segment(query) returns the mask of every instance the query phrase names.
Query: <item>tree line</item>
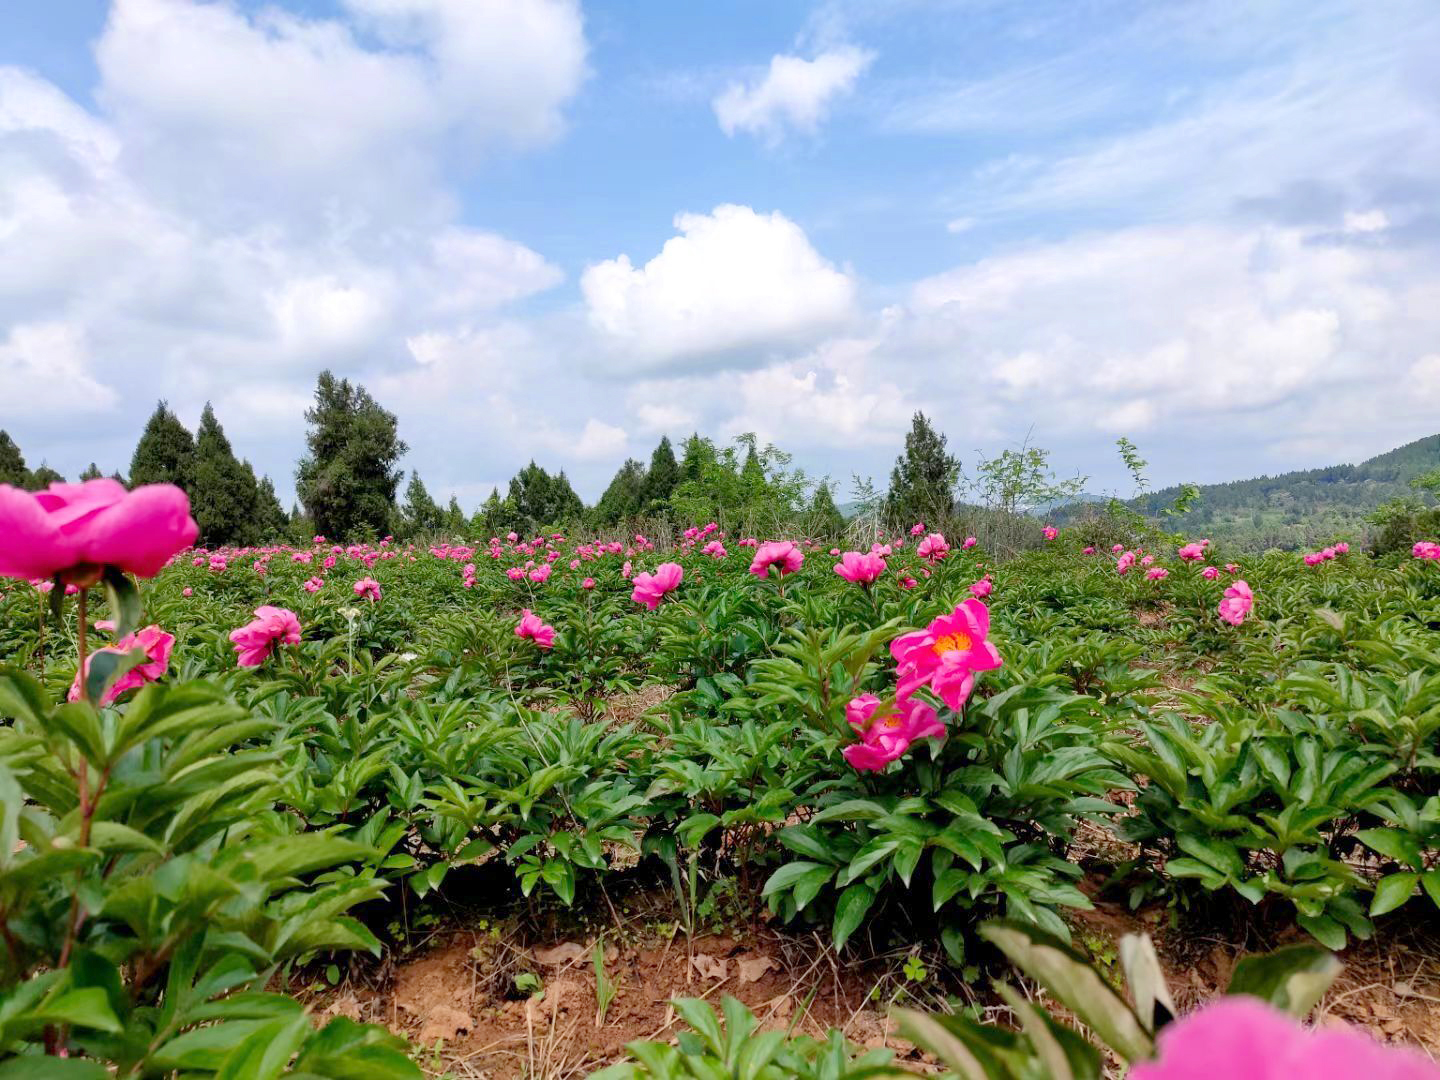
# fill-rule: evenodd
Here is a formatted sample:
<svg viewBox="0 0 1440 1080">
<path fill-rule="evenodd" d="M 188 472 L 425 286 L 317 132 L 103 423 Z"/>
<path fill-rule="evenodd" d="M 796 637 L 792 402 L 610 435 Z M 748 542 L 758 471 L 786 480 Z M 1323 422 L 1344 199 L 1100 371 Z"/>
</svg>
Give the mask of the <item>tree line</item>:
<svg viewBox="0 0 1440 1080">
<path fill-rule="evenodd" d="M 188 492 L 203 544 L 244 546 L 282 540 L 304 542 L 317 533 L 337 540 L 381 537 L 489 537 L 513 530 L 528 534 L 550 529 L 618 529 L 635 525 L 661 530 L 714 521 L 735 532 L 769 536 L 796 529 L 813 536 L 839 536 L 847 526 L 828 478 L 810 478 L 784 451 L 747 432 L 725 444 L 693 432 L 677 449 L 668 436 L 661 438 L 647 461 L 626 459 L 593 507 L 583 503 L 563 469 L 553 472 L 532 460 L 516 473 L 503 493 L 497 486 L 472 515 L 466 515 L 454 494 L 443 507 L 431 494 L 417 471 L 406 474 L 399 464 L 409 448 L 399 436 L 397 417 L 377 402 L 364 387 L 326 371 L 319 375 L 311 407 L 306 412 L 306 450 L 295 472 L 297 502 L 288 512 L 280 505 L 273 482 L 237 456 L 209 402 L 193 434 L 162 399 L 141 433 L 126 474 L 110 474 L 128 485 L 169 482 Z M 917 412 L 883 497 L 857 478 L 857 511 L 893 525 L 945 520 L 954 512 L 961 462 L 946 450 L 946 437 Z M 34 491 L 66 478 L 46 464 L 29 470 L 18 445 L 0 430 L 0 482 Z M 93 463 L 79 479 L 103 475 Z"/>
</svg>

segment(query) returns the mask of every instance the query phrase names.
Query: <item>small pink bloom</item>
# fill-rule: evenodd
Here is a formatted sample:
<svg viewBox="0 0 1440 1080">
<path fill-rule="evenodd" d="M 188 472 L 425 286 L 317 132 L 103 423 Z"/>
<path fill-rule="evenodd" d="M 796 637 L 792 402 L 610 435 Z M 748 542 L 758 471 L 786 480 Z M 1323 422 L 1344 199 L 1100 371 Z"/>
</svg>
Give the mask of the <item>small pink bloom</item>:
<svg viewBox="0 0 1440 1080">
<path fill-rule="evenodd" d="M 1339 542 L 1334 545 L 1334 550 L 1337 555 L 1341 555 L 1348 554 L 1350 547 L 1348 542 Z"/>
<path fill-rule="evenodd" d="M 182 591 L 182 596 L 187 597 L 187 598 L 193 596 L 193 588 L 186 586 Z"/>
<path fill-rule="evenodd" d="M 1242 579 L 1236 579 L 1225 591 L 1218 608 L 1220 618 L 1233 626 L 1240 626 L 1253 608 L 1253 593 L 1247 582 Z"/>
<path fill-rule="evenodd" d="M 596 585 L 596 580 L 592 577 L 586 577 L 581 584 L 582 589 L 589 590 L 594 589 Z"/>
<path fill-rule="evenodd" d="M 915 578 L 907 574 L 902 574 L 899 580 L 899 584 L 902 589 L 909 590 L 916 588 L 918 583 Z"/>
<path fill-rule="evenodd" d="M 381 599 L 382 592 L 380 584 L 374 579 L 366 577 L 356 581 L 353 587 L 354 594 L 358 598 L 366 599 L 372 603 Z"/>
<path fill-rule="evenodd" d="M 1202 576 L 1207 580 L 1214 580 L 1218 578 L 1220 573 L 1219 567 L 1211 566 L 1205 566 L 1202 571 Z"/>
<path fill-rule="evenodd" d="M 922 522 L 918 522 L 911 526 L 910 533 L 913 536 L 920 536 L 924 535 L 926 531 L 925 524 Z"/>
<path fill-rule="evenodd" d="M 1082 554 L 1087 555 L 1093 555 L 1097 552 L 1094 546 L 1087 546 L 1082 550 Z"/>
<path fill-rule="evenodd" d="M 1162 567 L 1153 567 L 1147 571 L 1145 576 L 1147 580 L 1163 580 L 1169 576 L 1169 570 Z"/>
<path fill-rule="evenodd" d="M 917 545 L 916 552 L 919 557 L 931 562 L 936 562 L 946 557 L 950 549 L 944 535 L 940 533 L 929 534 Z"/>
<path fill-rule="evenodd" d="M 668 562 L 659 565 L 653 574 L 645 572 L 637 573 L 633 579 L 632 600 L 652 611 L 656 610 L 665 595 L 679 587 L 683 580 L 683 569 L 678 563 Z"/>
<path fill-rule="evenodd" d="M 988 574 L 981 579 L 973 583 L 970 587 L 970 591 L 976 599 L 982 600 L 989 596 L 993 590 L 993 582 Z"/>
<path fill-rule="evenodd" d="M 520 620 L 514 630 L 515 635 L 520 638 L 533 640 L 538 647 L 547 650 L 553 648 L 555 629 L 551 626 L 545 623 L 528 609 L 524 609 Z"/>
<path fill-rule="evenodd" d="M 165 673 L 175 638 L 162 630 L 156 625 L 151 625 L 121 638 L 115 645 L 98 649 L 86 656 L 85 671 L 88 675 L 91 662 L 101 653 L 123 654 L 139 649 L 145 653 L 146 660 L 123 674 L 107 688 L 99 704 L 109 704 L 124 693 L 160 679 Z M 82 695 L 82 676 L 78 671 L 68 695 L 69 701 L 79 701 Z M 113 631 L 113 623 L 108 627 Z"/>
<path fill-rule="evenodd" d="M 1116 565 L 1117 573 L 1124 576 L 1135 564 L 1137 560 L 1134 552 L 1129 551 L 1125 551 L 1118 557 Z"/>
<path fill-rule="evenodd" d="M 841 752 L 848 763 L 859 771 L 878 771 L 903 755 L 917 739 L 944 735 L 945 729 L 932 706 L 915 699 L 901 698 L 882 712 L 880 699 L 868 694 L 851 700 L 846 707 L 846 720 L 861 738 L 861 743 L 849 745 Z"/>
<path fill-rule="evenodd" d="M 803 554 L 796 543 L 788 541 L 771 541 L 763 544 L 758 547 L 749 571 L 754 576 L 765 579 L 769 574 L 769 569 L 772 565 L 777 567 L 782 577 L 800 570 L 804 560 Z"/>
<path fill-rule="evenodd" d="M 834 571 L 847 582 L 870 585 L 883 575 L 887 567 L 885 560 L 876 554 L 850 551 L 841 556 L 841 562 L 834 566 Z"/>
<path fill-rule="evenodd" d="M 1145 555 L 1140 561 L 1140 565 L 1147 567 L 1152 565 L 1156 559 L 1153 555 Z"/>
<path fill-rule="evenodd" d="M 324 580 L 317 576 L 313 576 L 304 582 L 302 587 L 308 592 L 313 594 L 321 590 L 324 584 Z"/>
<path fill-rule="evenodd" d="M 967 536 L 961 545 L 963 550 L 968 550 L 974 547 L 978 542 L 977 538 L 973 536 Z"/>
<path fill-rule="evenodd" d="M 1178 549 L 1178 555 L 1180 559 L 1187 561 L 1199 561 L 1203 559 L 1205 554 L 1205 548 L 1203 544 L 1193 542 L 1183 546 Z"/>
<path fill-rule="evenodd" d="M 250 623 L 233 631 L 229 636 L 237 651 L 237 661 L 240 667 L 252 667 L 260 665 L 271 653 L 277 644 L 297 644 L 301 639 L 301 628 L 297 616 L 290 610 L 266 605 L 255 609 L 256 618 Z"/>
<path fill-rule="evenodd" d="M 552 570 L 552 564 L 547 562 L 536 566 L 535 568 L 531 570 L 528 576 L 531 581 L 537 583 L 544 583 L 551 576 Z"/>
<path fill-rule="evenodd" d="M 1042 534 L 1047 541 L 1053 541 L 1058 535 L 1058 529 L 1050 525 L 1046 525 L 1042 530 Z"/>
<path fill-rule="evenodd" d="M 1120 553 L 1123 549 L 1123 545 L 1118 543 L 1113 545 L 1111 551 L 1116 554 Z"/>
<path fill-rule="evenodd" d="M 1002 662 L 998 652 L 988 640 L 989 620 L 988 607 L 978 599 L 970 598 L 958 605 L 951 614 L 938 617 L 924 630 L 902 635 L 890 643 L 891 652 L 898 664 L 899 696 L 906 699 L 921 687 L 928 685 L 951 709 L 959 709 L 972 690 L 974 673 L 1000 667 Z"/>
</svg>

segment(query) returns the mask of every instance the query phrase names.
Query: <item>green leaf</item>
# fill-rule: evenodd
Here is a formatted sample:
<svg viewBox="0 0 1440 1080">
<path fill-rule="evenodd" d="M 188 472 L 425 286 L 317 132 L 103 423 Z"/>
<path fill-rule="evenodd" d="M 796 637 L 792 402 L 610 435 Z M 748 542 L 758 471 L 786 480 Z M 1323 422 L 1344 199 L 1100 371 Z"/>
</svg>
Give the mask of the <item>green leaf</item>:
<svg viewBox="0 0 1440 1080">
<path fill-rule="evenodd" d="M 963 1080 L 1007 1080 L 1012 1074 L 992 1048 L 988 1046 L 980 1026 L 963 1017 L 924 1013 L 907 1009 L 897 1009 L 894 1013 L 901 1034 L 912 1043 L 933 1054 Z"/>
<path fill-rule="evenodd" d="M 64 992 L 43 1003 L 29 1014 L 31 1019 L 46 1023 L 64 1023 L 110 1033 L 117 1033 L 123 1028 L 112 1010 L 105 990 L 98 987 L 88 987 Z"/>
<path fill-rule="evenodd" d="M 140 595 L 137 586 L 119 568 L 106 565 L 101 583 L 116 627 L 115 632 L 117 640 L 137 630 L 143 613 Z M 99 700 L 97 695 L 91 700 Z"/>
<path fill-rule="evenodd" d="M 1407 871 L 1388 875 L 1377 882 L 1369 913 L 1372 918 L 1389 912 L 1401 906 L 1414 894 L 1415 888 L 1421 877 L 1419 873 Z"/>
<path fill-rule="evenodd" d="M 88 656 L 85 683 L 86 700 L 97 704 L 101 702 L 107 689 L 123 675 L 146 660 L 144 650 L 136 649 L 120 652 L 109 649 L 100 649 Z"/>
<path fill-rule="evenodd" d="M 1151 938 L 1143 934 L 1127 934 L 1122 937 L 1119 946 L 1120 957 L 1136 1012 L 1143 1026 L 1152 1036 L 1178 1013 L 1171 996 Z"/>
<path fill-rule="evenodd" d="M 842 950 L 849 939 L 860 925 L 876 898 L 876 892 L 865 884 L 854 884 L 847 888 L 838 898 L 832 929 L 832 936 L 836 950 Z"/>
<path fill-rule="evenodd" d="M 1002 950 L 1013 963 L 1057 997 L 1126 1061 L 1141 1061 L 1152 1055 L 1153 1041 L 1132 1009 L 1087 962 L 1057 938 L 1033 926 L 1005 921 L 992 921 L 981 926 L 979 934 Z"/>
<path fill-rule="evenodd" d="M 1388 828 L 1373 828 L 1358 831 L 1354 836 L 1373 850 L 1415 870 L 1421 870 L 1424 865 L 1424 857 L 1420 845 L 1414 836 L 1396 829 Z"/>
<path fill-rule="evenodd" d="M 1326 915 L 1310 916 L 1297 914 L 1296 923 L 1309 933 L 1326 948 L 1333 950 L 1339 950 L 1345 947 L 1347 937 L 1345 928 L 1334 919 Z"/>
<path fill-rule="evenodd" d="M 1310 944 L 1296 944 L 1267 953 L 1242 957 L 1237 963 L 1226 993 L 1253 996 L 1302 1019 L 1320 999 L 1341 970 L 1342 964 L 1329 950 Z M 1343 945 L 1344 933 L 1341 929 L 1340 934 Z"/>
<path fill-rule="evenodd" d="M 0 668 L 0 713 L 37 729 L 43 728 L 45 719 L 49 713 L 53 703 L 48 693 L 39 681 L 19 668 L 5 666 Z"/>
<path fill-rule="evenodd" d="M 258 1027 L 229 1054 L 215 1076 L 215 1080 L 272 1080 L 282 1074 L 311 1031 L 308 1018 L 302 1013 L 289 1018 L 283 1018 L 267 1022 Z"/>
<path fill-rule="evenodd" d="M 60 1058 L 36 1054 L 9 1058 L 0 1065 L 0 1080 L 109 1080 L 111 1074 L 103 1065 L 96 1061 L 72 1058 Z"/>
</svg>

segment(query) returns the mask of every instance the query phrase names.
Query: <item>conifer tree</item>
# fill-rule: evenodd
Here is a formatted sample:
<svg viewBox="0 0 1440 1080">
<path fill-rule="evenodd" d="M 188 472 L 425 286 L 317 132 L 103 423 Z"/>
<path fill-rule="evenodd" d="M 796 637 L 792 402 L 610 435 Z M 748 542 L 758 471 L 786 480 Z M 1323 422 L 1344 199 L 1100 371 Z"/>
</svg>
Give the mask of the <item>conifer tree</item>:
<svg viewBox="0 0 1440 1080">
<path fill-rule="evenodd" d="M 79 478 L 82 483 L 90 480 L 102 478 L 103 474 L 97 464 L 92 461 L 86 469 L 81 473 Z"/>
<path fill-rule="evenodd" d="M 256 484 L 256 501 L 255 514 L 256 530 L 259 542 L 274 542 L 290 535 L 291 516 L 287 514 L 279 501 L 272 480 L 267 476 L 262 476 Z M 245 468 L 250 469 L 248 462 L 244 462 Z"/>
<path fill-rule="evenodd" d="M 253 471 L 237 459 L 211 405 L 207 402 L 202 413 L 196 437 L 191 486 L 191 513 L 200 529 L 200 542 L 209 545 L 250 544 L 260 539 L 255 513 L 258 499 L 257 483 Z"/>
<path fill-rule="evenodd" d="M 195 444 L 194 438 L 169 408 L 166 401 L 161 400 L 148 421 L 135 449 L 130 468 L 130 482 L 132 487 L 145 484 L 162 483 L 174 484 L 189 493 L 193 479 Z"/>
<path fill-rule="evenodd" d="M 681 471 L 668 436 L 663 436 L 652 455 L 642 490 L 642 511 L 646 513 L 663 513 L 668 510 L 670 497 L 681 480 Z"/>
<path fill-rule="evenodd" d="M 846 521 L 834 501 L 831 486 L 828 482 L 821 482 L 816 486 L 809 509 L 809 528 L 812 535 L 817 537 L 838 538 L 846 531 Z"/>
<path fill-rule="evenodd" d="M 635 518 L 640 514 L 646 474 L 645 466 L 639 461 L 631 457 L 624 462 L 597 503 L 593 516 L 598 525 L 612 525 Z"/>
<path fill-rule="evenodd" d="M 955 503 L 955 492 L 961 473 L 960 461 L 946 452 L 946 437 L 935 429 L 923 413 L 918 411 L 914 414 L 911 431 L 906 436 L 904 453 L 898 458 L 891 475 L 890 488 L 886 500 L 886 517 L 894 527 L 903 527 L 921 521 L 938 521 L 952 514 Z"/>
<path fill-rule="evenodd" d="M 308 452 L 297 467 L 297 491 L 318 532 L 336 539 L 366 534 L 373 536 L 387 533 L 396 511 L 396 492 L 404 472 L 397 469 L 398 461 L 408 449 L 398 436 L 398 419 L 375 401 L 365 388 L 324 371 L 318 378 L 314 406 L 306 411 Z"/>
<path fill-rule="evenodd" d="M 27 475 L 24 486 L 28 491 L 41 491 L 53 483 L 65 483 L 66 477 L 43 462 L 38 468 Z"/>
<path fill-rule="evenodd" d="M 444 523 L 444 513 L 430 495 L 417 471 L 412 471 L 410 480 L 406 488 L 402 510 L 404 525 L 408 535 L 416 535 L 434 532 L 441 528 Z"/>
</svg>

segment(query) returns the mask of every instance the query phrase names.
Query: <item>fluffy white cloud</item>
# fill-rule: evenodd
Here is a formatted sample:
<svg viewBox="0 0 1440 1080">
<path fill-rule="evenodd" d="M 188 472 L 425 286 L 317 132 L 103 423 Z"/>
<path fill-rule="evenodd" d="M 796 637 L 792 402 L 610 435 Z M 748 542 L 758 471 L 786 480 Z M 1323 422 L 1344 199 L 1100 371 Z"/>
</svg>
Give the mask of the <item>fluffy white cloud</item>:
<svg viewBox="0 0 1440 1080">
<path fill-rule="evenodd" d="M 574 458 L 583 461 L 606 461 L 622 457 L 628 445 L 628 435 L 623 428 L 591 418 L 586 423 L 579 437 L 568 448 Z"/>
<path fill-rule="evenodd" d="M 591 323 L 617 345 L 616 364 L 636 367 L 659 366 L 668 361 L 792 345 L 843 323 L 852 313 L 857 289 L 852 276 L 818 254 L 798 225 L 780 213 L 758 214 L 751 207 L 726 204 L 707 214 L 678 214 L 674 223 L 681 234 L 667 241 L 658 255 L 637 269 L 626 254 L 587 268 L 580 281 Z"/>
<path fill-rule="evenodd" d="M 821 53 L 811 60 L 791 55 L 775 55 L 763 77 L 746 82 L 732 82 L 712 103 L 720 127 L 729 137 L 740 131 L 753 134 L 772 144 L 781 140 L 789 130 L 814 135 L 826 116 L 833 100 L 852 91 L 857 81 L 874 59 L 873 52 L 846 45 Z"/>
<path fill-rule="evenodd" d="M 15 325 L 0 343 L 0 384 L 5 390 L 0 396 L 0 417 L 10 420 L 108 411 L 115 406 L 118 396 L 114 390 L 98 381 L 90 371 L 87 347 L 82 329 L 64 323 L 51 322 Z"/>
<path fill-rule="evenodd" d="M 398 204 L 421 217 L 446 203 L 437 186 L 437 159 L 448 137 L 471 153 L 497 145 L 528 145 L 550 139 L 562 129 L 562 110 L 586 75 L 586 41 L 576 0 L 346 0 L 350 18 L 307 19 L 270 6 L 251 16 L 231 3 L 199 3 L 194 0 L 115 0 L 95 54 L 102 78 L 99 96 L 120 127 L 131 168 L 171 201 L 195 213 L 227 218 L 276 217 L 282 205 L 295 225 L 320 212 L 327 226 L 357 227 L 372 213 L 393 214 Z M 356 26 L 377 36 L 385 48 L 368 47 Z"/>
</svg>

